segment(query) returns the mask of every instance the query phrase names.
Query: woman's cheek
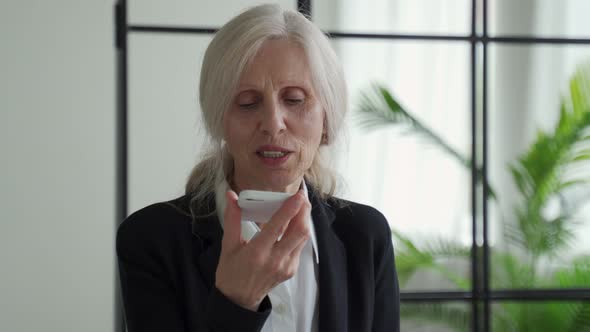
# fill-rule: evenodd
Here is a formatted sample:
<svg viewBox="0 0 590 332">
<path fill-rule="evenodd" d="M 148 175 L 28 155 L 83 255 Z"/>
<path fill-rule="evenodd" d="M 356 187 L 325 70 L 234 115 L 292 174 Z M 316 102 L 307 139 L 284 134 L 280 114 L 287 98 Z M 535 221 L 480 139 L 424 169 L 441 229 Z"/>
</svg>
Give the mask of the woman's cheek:
<svg viewBox="0 0 590 332">
<path fill-rule="evenodd" d="M 309 146 L 308 144 L 304 149 L 304 151 L 302 157 L 302 167 L 304 171 L 305 171 L 310 168 L 313 162 L 315 155 L 314 149 L 311 147 L 313 144 L 312 142 L 308 142 Z"/>
</svg>

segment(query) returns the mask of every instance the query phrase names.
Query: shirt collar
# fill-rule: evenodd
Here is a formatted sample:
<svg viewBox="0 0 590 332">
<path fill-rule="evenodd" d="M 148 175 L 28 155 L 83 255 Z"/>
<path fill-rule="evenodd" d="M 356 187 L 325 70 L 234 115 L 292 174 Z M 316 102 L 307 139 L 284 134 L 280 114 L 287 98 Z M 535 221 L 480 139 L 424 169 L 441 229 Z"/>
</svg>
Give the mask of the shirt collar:
<svg viewBox="0 0 590 332">
<path fill-rule="evenodd" d="M 227 203 L 225 194 L 230 188 L 226 180 L 219 181 L 216 187 L 215 194 L 215 201 L 217 209 L 217 215 L 222 228 L 223 230 L 223 221 L 224 213 Z M 261 230 L 255 222 L 247 221 L 242 221 L 241 233 L 243 238 L 248 241 Z M 310 235 L 312 243 L 313 251 L 315 255 L 316 263 L 319 263 L 319 258 L 316 234 L 314 224 L 311 215 L 308 218 L 310 229 Z M 304 180 L 302 182 L 302 187 L 306 196 L 309 197 L 307 187 Z"/>
</svg>

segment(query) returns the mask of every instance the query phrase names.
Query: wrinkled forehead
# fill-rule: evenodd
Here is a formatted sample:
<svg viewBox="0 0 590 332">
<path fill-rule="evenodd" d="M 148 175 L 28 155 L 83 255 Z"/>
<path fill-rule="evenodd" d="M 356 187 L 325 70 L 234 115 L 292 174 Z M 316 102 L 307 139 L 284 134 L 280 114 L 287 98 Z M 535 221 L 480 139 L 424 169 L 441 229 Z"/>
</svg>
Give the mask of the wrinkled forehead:
<svg viewBox="0 0 590 332">
<path fill-rule="evenodd" d="M 249 86 L 260 86 L 269 82 L 273 84 L 281 86 L 287 84 L 295 84 L 304 86 L 315 91 L 313 82 L 312 69 L 308 60 L 308 56 L 301 44 L 295 41 L 284 38 L 279 39 L 270 39 L 263 42 L 256 52 L 246 64 L 240 76 L 238 83 L 238 87 Z"/>
</svg>

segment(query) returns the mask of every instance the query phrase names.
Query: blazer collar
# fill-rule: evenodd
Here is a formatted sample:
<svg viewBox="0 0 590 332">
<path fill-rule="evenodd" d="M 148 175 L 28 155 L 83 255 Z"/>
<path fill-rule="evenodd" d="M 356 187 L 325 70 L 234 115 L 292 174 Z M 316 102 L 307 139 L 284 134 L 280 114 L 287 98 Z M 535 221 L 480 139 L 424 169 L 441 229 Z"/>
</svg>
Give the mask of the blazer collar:
<svg viewBox="0 0 590 332">
<path fill-rule="evenodd" d="M 320 199 L 318 193 L 307 182 L 309 200 L 312 206 L 312 217 L 316 233 L 319 256 L 324 257 L 318 266 L 319 270 L 318 282 L 319 302 L 319 331 L 348 331 L 348 296 L 347 262 L 345 248 L 334 229 L 335 214 L 331 206 Z M 201 241 L 201 253 L 196 262 L 203 278 L 211 289 L 215 283 L 215 273 L 218 263 L 221 250 L 221 240 L 223 232 L 218 219 L 215 208 L 215 194 L 211 193 L 207 198 L 207 204 L 203 204 L 196 215 L 201 216 L 194 219 L 192 223 L 192 233 Z"/>
<path fill-rule="evenodd" d="M 215 282 L 215 274 L 221 251 L 221 242 L 223 231 L 217 217 L 215 203 L 215 197 L 214 193 L 210 193 L 205 199 L 206 203 L 202 204 L 195 214 L 197 217 L 194 218 L 191 226 L 193 235 L 199 239 L 200 250 L 200 254 L 197 258 L 196 264 L 200 273 L 208 288 L 211 290 Z"/>
<path fill-rule="evenodd" d="M 192 224 L 192 233 L 206 244 L 207 243 L 214 242 L 222 237 L 223 232 L 216 213 L 215 194 L 211 193 L 204 198 L 204 203 L 199 206 L 199 209 L 195 211 L 196 218 L 193 219 Z"/>
<path fill-rule="evenodd" d="M 312 216 L 318 241 L 318 246 L 319 256 L 323 258 L 319 266 L 318 286 L 319 296 L 319 331 L 348 331 L 348 295 L 347 261 L 345 248 L 334 228 L 335 214 L 331 206 L 319 198 L 317 191 L 313 190 L 309 190 L 309 198 L 312 205 Z"/>
</svg>

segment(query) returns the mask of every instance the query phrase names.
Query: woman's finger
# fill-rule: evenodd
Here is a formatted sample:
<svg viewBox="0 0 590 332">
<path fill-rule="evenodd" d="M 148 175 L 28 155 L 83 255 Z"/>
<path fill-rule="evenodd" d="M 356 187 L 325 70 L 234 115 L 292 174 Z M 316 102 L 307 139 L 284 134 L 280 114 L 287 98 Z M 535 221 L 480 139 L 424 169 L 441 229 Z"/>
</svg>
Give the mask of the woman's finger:
<svg viewBox="0 0 590 332">
<path fill-rule="evenodd" d="M 307 240 L 310 236 L 309 216 L 310 210 L 310 206 L 308 202 L 305 202 L 295 217 L 291 220 L 280 241 L 276 243 L 273 249 L 273 253 L 280 257 L 288 255 L 298 247 L 302 240 Z"/>
<path fill-rule="evenodd" d="M 300 261 L 300 256 L 302 251 L 305 247 L 307 243 L 308 239 L 302 239 L 295 248 L 288 256 L 283 258 L 287 260 L 287 271 L 289 271 L 285 274 L 290 278 L 294 276 L 297 272 L 299 267 Z"/>
<path fill-rule="evenodd" d="M 264 226 L 259 234 L 250 243 L 257 246 L 267 247 L 268 248 L 272 247 L 277 240 L 279 236 L 283 234 L 290 221 L 296 216 L 305 200 L 302 191 L 300 191 L 285 201 L 279 210 L 274 214 L 269 222 Z"/>
<path fill-rule="evenodd" d="M 301 239 L 301 241 L 294 250 L 291 251 L 290 256 L 292 259 L 296 259 L 295 258 L 299 260 L 301 252 L 309 240 L 309 238 L 303 238 L 305 239 Z"/>
</svg>

